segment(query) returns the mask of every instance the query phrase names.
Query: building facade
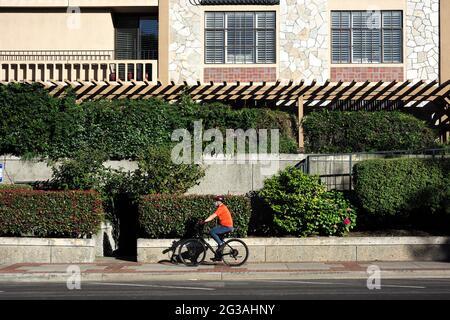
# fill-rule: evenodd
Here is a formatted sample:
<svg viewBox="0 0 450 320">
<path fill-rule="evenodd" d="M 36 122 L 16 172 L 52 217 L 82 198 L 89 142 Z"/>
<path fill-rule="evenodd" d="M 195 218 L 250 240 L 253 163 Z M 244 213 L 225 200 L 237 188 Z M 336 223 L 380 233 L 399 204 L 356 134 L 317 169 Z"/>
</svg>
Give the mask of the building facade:
<svg viewBox="0 0 450 320">
<path fill-rule="evenodd" d="M 450 0 L 195 0 L 0 0 L 0 81 L 67 81 L 82 80 L 110 81 L 121 80 L 176 82 L 269 82 L 294 80 L 319 81 L 402 81 L 406 80 L 443 81 L 450 79 L 450 23 L 444 13 L 450 13 Z"/>
</svg>

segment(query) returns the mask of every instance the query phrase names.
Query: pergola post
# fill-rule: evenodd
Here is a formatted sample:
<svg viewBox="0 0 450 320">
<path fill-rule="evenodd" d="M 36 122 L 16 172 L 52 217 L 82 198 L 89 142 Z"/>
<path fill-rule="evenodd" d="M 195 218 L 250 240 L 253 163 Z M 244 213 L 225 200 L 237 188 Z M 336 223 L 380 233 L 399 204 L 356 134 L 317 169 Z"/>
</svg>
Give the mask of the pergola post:
<svg viewBox="0 0 450 320">
<path fill-rule="evenodd" d="M 300 152 L 304 152 L 304 136 L 302 124 L 304 113 L 304 98 L 302 94 L 301 96 L 299 96 L 297 104 L 298 108 L 298 126 L 299 124 L 298 131 L 298 140 L 299 150 Z"/>
</svg>

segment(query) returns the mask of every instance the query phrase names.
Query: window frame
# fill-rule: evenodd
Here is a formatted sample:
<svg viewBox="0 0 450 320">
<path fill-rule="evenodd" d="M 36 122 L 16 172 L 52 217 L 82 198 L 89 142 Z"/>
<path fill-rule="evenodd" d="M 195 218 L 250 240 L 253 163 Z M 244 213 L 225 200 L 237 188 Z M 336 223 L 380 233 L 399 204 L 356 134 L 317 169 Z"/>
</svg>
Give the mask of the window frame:
<svg viewBox="0 0 450 320">
<path fill-rule="evenodd" d="M 272 65 L 277 63 L 277 10 L 225 10 L 215 11 L 208 10 L 204 12 L 204 64 L 207 65 Z M 218 46 L 208 46 L 206 38 L 208 31 L 222 31 L 223 33 L 223 51 L 223 60 L 218 63 L 214 56 L 214 62 L 208 62 L 207 57 L 207 49 L 210 48 L 214 49 Z M 258 32 L 272 32 L 273 34 L 274 49 L 273 60 L 268 61 L 267 58 L 262 62 L 258 62 L 257 53 L 259 47 L 257 40 L 257 36 Z M 244 34 L 250 30 L 252 31 L 253 41 L 253 46 L 242 45 L 240 46 L 236 45 L 230 46 L 228 44 L 228 35 L 230 31 L 240 32 Z M 227 14 L 246 14 L 251 13 L 253 17 L 253 27 L 249 29 L 244 26 L 229 28 Z M 230 47 L 241 49 L 252 48 L 252 60 L 248 62 L 244 57 L 243 63 L 236 61 L 236 55 L 232 62 L 228 62 L 228 48 Z M 263 27 L 258 27 L 257 20 L 257 13 L 272 13 L 274 17 L 274 24 L 273 28 Z M 224 20 L 223 28 L 211 28 L 207 27 L 207 14 L 223 14 Z"/>
<path fill-rule="evenodd" d="M 371 57 L 370 62 L 358 61 L 353 59 L 354 47 L 354 30 L 363 31 L 371 30 L 371 28 L 353 28 L 353 13 L 361 13 L 368 12 L 365 10 L 330 10 L 330 17 L 330 60 L 332 65 L 343 65 L 347 64 L 362 65 L 366 64 L 373 65 L 383 65 L 381 64 L 391 65 L 404 64 L 404 33 L 405 29 L 404 22 L 404 10 L 400 9 L 395 10 L 375 10 L 380 13 L 380 27 L 375 29 L 380 31 L 380 62 L 374 61 L 373 56 L 373 50 L 371 50 Z M 401 35 L 400 52 L 400 61 L 385 61 L 385 46 L 384 39 L 385 31 L 392 31 L 395 30 L 399 30 Z M 348 46 L 338 46 L 339 54 L 338 62 L 334 60 L 333 31 L 338 31 L 340 36 L 344 30 L 349 32 L 349 46 L 348 44 L 349 54 L 349 61 L 345 62 L 340 58 L 342 53 L 341 49 Z M 400 27 L 384 27 L 384 13 L 388 12 L 392 14 L 399 11 L 401 20 Z M 348 28 L 342 28 L 342 13 L 350 13 L 350 23 Z M 333 27 L 333 13 L 339 13 L 339 27 Z M 371 48 L 373 47 L 372 38 L 371 36 Z M 364 46 L 361 47 L 361 53 L 363 50 Z"/>
</svg>

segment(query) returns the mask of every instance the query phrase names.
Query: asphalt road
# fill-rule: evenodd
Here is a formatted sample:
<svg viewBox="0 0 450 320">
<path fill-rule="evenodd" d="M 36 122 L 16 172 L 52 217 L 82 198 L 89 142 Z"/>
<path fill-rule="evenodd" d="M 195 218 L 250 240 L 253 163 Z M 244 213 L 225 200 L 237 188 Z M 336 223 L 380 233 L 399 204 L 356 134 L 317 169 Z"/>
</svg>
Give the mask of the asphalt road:
<svg viewBox="0 0 450 320">
<path fill-rule="evenodd" d="M 357 299 L 361 300 L 393 300 L 397 299 L 410 300 L 418 299 L 423 300 L 431 299 L 450 300 L 450 279 L 404 279 L 400 280 L 381 280 L 381 290 L 369 290 L 365 280 L 275 280 L 253 281 L 201 281 L 143 282 L 111 283 L 105 282 L 81 283 L 81 289 L 69 290 L 66 284 L 56 283 L 0 283 L 0 300 L 19 300 L 23 299 L 44 300 L 92 300 L 115 299 L 138 300 L 267 300 L 319 300 L 323 299 L 330 300 L 340 299 L 349 300 Z"/>
</svg>

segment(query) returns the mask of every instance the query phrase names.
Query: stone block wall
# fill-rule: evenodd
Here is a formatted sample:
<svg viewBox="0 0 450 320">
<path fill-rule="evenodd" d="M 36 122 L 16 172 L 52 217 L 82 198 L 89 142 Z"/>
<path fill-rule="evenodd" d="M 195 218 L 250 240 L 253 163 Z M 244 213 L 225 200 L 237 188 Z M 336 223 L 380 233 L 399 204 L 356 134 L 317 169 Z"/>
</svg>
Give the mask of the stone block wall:
<svg viewBox="0 0 450 320">
<path fill-rule="evenodd" d="M 280 0 L 280 13 L 279 17 L 280 25 L 280 29 L 278 33 L 280 50 L 279 55 L 280 73 L 279 78 L 283 80 L 288 80 L 293 79 L 298 81 L 299 79 L 324 81 L 329 78 L 330 74 L 329 65 L 330 60 L 329 53 L 329 37 L 330 29 L 327 6 L 327 0 Z"/>
<path fill-rule="evenodd" d="M 169 52 L 169 79 L 178 83 L 185 81 L 194 82 L 200 80 L 203 72 L 202 63 L 203 44 L 202 35 L 202 19 L 203 19 L 201 7 L 192 5 L 188 0 L 168 0 L 170 3 L 169 14 L 170 24 L 170 30 L 169 35 L 170 39 Z"/>
<path fill-rule="evenodd" d="M 438 80 L 439 74 L 439 0 L 407 0 L 406 29 L 407 39 L 405 39 L 406 47 L 406 57 L 405 62 L 407 66 L 407 78 L 411 80 Z"/>
</svg>

